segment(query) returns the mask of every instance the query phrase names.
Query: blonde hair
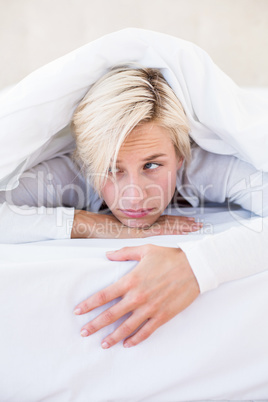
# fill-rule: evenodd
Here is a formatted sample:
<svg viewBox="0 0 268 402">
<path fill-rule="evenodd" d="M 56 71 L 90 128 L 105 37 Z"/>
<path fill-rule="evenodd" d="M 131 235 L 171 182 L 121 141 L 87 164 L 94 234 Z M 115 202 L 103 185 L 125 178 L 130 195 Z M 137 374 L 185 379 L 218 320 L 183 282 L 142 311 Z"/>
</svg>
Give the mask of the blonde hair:
<svg viewBox="0 0 268 402">
<path fill-rule="evenodd" d="M 80 164 L 100 196 L 101 188 L 105 183 L 110 166 L 113 174 L 115 173 L 117 155 L 125 139 L 136 126 L 146 122 L 153 122 L 169 130 L 170 137 L 174 145 L 177 156 L 185 159 L 187 163 L 190 159 L 191 153 L 188 120 L 180 102 L 171 88 L 168 84 L 159 70 L 151 68 L 146 68 L 135 63 L 131 63 L 124 65 L 117 65 L 93 84 L 74 112 L 72 126 L 76 143 L 76 148 L 73 157 Z"/>
</svg>

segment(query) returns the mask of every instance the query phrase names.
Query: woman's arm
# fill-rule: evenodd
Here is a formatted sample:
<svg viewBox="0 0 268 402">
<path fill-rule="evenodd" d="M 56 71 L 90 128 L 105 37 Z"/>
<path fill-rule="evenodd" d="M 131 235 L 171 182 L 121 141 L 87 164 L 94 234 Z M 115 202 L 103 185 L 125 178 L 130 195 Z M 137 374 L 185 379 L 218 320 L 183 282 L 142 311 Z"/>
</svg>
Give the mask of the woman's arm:
<svg viewBox="0 0 268 402">
<path fill-rule="evenodd" d="M 232 210 L 232 203 L 239 205 L 243 208 L 252 212 L 253 218 L 249 221 L 241 220 L 239 225 L 231 228 L 221 233 L 207 236 L 203 240 L 177 244 L 184 252 L 198 281 L 201 293 L 214 288 L 222 283 L 256 274 L 267 269 L 268 253 L 268 173 L 258 171 L 249 164 L 236 158 L 206 153 L 205 151 L 196 151 L 202 153 L 204 157 L 203 174 L 200 168 L 200 174 L 207 179 L 205 185 L 209 188 L 206 194 L 205 200 L 213 201 L 220 197 L 222 201 L 227 200 L 230 213 L 236 219 L 235 211 Z M 208 176 L 209 167 L 214 166 L 212 174 Z"/>
<path fill-rule="evenodd" d="M 0 205 L 0 243 L 20 243 L 40 241 L 55 239 L 61 239 L 70 238 L 71 229 L 73 224 L 74 214 L 74 208 L 69 208 L 59 207 L 55 208 L 37 207 L 30 207 L 26 205 L 20 206 L 9 205 L 9 204 L 5 202 Z"/>
<path fill-rule="evenodd" d="M 128 227 L 123 224 L 113 215 L 109 215 L 94 213 L 87 211 L 76 210 L 74 214 L 74 219 L 71 234 L 71 238 L 132 238 L 142 238 L 160 235 L 181 235 L 200 230 L 204 223 L 196 222 L 194 218 L 181 216 L 164 215 L 160 216 L 156 222 L 149 227 L 142 228 Z"/>
<path fill-rule="evenodd" d="M 127 247 L 106 256 L 113 261 L 138 260 L 139 262 L 133 270 L 115 283 L 88 298 L 78 305 L 75 310 L 75 314 L 83 314 L 118 297 L 123 299 L 82 327 L 81 335 L 86 336 L 90 335 L 121 318 L 127 313 L 132 313 L 118 328 L 103 340 L 102 347 L 107 348 L 124 339 L 124 347 L 136 345 L 150 336 L 155 330 L 191 304 L 197 298 L 199 293 L 214 288 L 225 281 L 237 279 L 257 273 L 267 269 L 268 253 L 268 217 L 264 219 L 260 217 L 250 222 L 246 221 L 247 226 L 234 227 L 220 234 L 208 237 L 203 240 L 178 244 L 180 249 L 166 248 L 149 245 L 138 247 Z M 260 184 L 259 173 L 249 165 L 235 158 L 209 155 L 207 161 L 202 160 L 200 166 L 195 166 L 192 171 L 201 174 L 202 181 L 198 181 L 202 190 L 210 190 L 202 195 L 209 201 L 223 201 L 227 198 L 254 212 L 268 216 L 268 174 L 264 174 L 262 184 Z M 259 185 L 253 189 L 262 193 L 263 209 L 257 199 L 251 204 L 251 188 L 241 187 L 241 182 L 256 183 L 256 178 Z M 199 193 L 194 181 L 194 177 L 189 173 L 187 187 L 189 197 Z M 217 169 L 213 169 L 213 159 L 217 164 Z M 211 167 L 206 172 L 206 162 Z M 260 222 L 264 226 L 258 226 Z"/>
<path fill-rule="evenodd" d="M 222 283 L 243 278 L 252 275 L 256 274 L 268 269 L 268 217 L 264 218 L 256 218 L 249 222 L 247 221 L 241 222 L 241 226 L 234 227 L 221 233 L 207 237 L 199 241 L 180 243 L 177 244 L 184 252 L 198 281 L 201 293 L 217 287 Z"/>
<path fill-rule="evenodd" d="M 85 179 L 78 167 L 73 162 L 70 155 L 63 155 L 42 163 L 23 173 L 18 187 L 12 191 L 0 192 L 0 243 L 18 243 L 38 241 L 53 239 L 78 238 L 122 238 L 145 237 L 163 234 L 181 234 L 200 229 L 200 227 L 194 228 L 195 222 L 190 220 L 186 217 L 161 217 L 158 222 L 147 230 L 141 230 L 124 226 L 112 215 L 105 215 L 94 212 L 89 212 L 81 209 L 86 208 L 98 212 L 98 207 L 102 202 L 96 195 L 91 186 Z"/>
<path fill-rule="evenodd" d="M 74 206 L 83 207 L 86 202 L 84 185 L 78 170 L 73 163 L 68 155 L 64 155 L 42 163 L 23 173 L 18 187 L 12 191 L 0 192 L 0 243 L 19 243 L 37 241 L 52 239 L 59 239 L 70 238 L 74 217 Z"/>
</svg>

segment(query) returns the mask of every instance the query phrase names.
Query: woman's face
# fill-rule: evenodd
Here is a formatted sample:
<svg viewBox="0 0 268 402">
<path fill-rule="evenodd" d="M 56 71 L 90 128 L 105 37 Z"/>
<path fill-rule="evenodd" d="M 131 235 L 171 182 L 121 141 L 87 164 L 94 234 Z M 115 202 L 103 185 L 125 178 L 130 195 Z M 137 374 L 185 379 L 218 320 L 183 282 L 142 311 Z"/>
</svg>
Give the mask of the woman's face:
<svg viewBox="0 0 268 402">
<path fill-rule="evenodd" d="M 102 196 L 107 205 L 115 217 L 125 225 L 131 227 L 144 227 L 151 226 L 159 217 L 163 212 L 171 200 L 175 190 L 176 184 L 176 172 L 181 167 L 183 160 L 178 160 L 168 130 L 153 123 L 144 123 L 133 130 L 129 135 L 119 151 L 116 167 L 116 178 L 114 179 L 111 172 L 105 185 L 102 189 Z"/>
</svg>

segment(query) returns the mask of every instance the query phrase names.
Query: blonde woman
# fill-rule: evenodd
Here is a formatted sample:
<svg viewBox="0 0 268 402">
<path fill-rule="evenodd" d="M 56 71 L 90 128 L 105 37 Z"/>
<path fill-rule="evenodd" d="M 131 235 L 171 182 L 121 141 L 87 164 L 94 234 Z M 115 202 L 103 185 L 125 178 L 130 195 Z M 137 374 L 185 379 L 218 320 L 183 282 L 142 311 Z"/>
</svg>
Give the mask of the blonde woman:
<svg viewBox="0 0 268 402">
<path fill-rule="evenodd" d="M 130 65 L 117 67 L 111 70 L 93 86 L 77 108 L 73 118 L 73 126 L 77 145 L 76 156 L 83 168 L 86 176 L 92 179 L 93 186 L 113 214 L 110 218 L 116 226 L 121 221 L 121 234 L 126 234 L 130 227 L 132 236 L 159 234 L 170 234 L 170 227 L 173 234 L 201 229 L 202 225 L 181 217 L 163 215 L 164 211 L 171 201 L 175 191 L 194 205 L 197 198 L 199 205 L 206 201 L 224 202 L 228 199 L 249 210 L 254 210 L 247 190 L 234 190 L 235 184 L 257 172 L 254 168 L 234 157 L 212 154 L 202 150 L 190 141 L 187 118 L 179 101 L 159 71 L 146 68 L 134 68 Z M 182 249 L 146 245 L 139 247 L 128 247 L 107 255 L 110 260 L 136 260 L 141 261 L 131 272 L 112 285 L 81 303 L 75 310 L 75 314 L 83 314 L 118 297 L 122 299 L 82 328 L 81 335 L 87 336 L 112 323 L 126 314 L 133 313 L 115 331 L 103 340 L 102 347 L 107 349 L 125 338 L 124 346 L 128 347 L 136 345 L 148 337 L 161 325 L 180 312 L 195 300 L 200 292 L 200 288 L 206 278 L 206 261 L 202 271 L 202 263 L 197 255 L 192 263 L 200 268 L 193 272 L 190 262 Z M 76 211 L 72 233 L 73 237 L 89 236 L 97 226 L 100 221 L 103 225 L 104 236 L 109 236 L 109 232 L 106 228 L 107 218 L 83 211 Z M 234 272 L 227 270 L 227 277 L 219 273 L 222 281 L 247 275 L 242 266 Z M 265 174 L 263 190 L 264 198 L 268 198 L 267 184 L 268 174 Z M 260 213 L 259 206 L 255 205 L 255 213 Z M 209 266 L 218 262 L 212 259 Z M 198 272 L 198 282 L 194 273 Z M 268 207 L 263 213 L 268 214 Z M 133 333 L 140 326 L 139 330 L 133 335 Z"/>
<path fill-rule="evenodd" d="M 172 204 L 176 206 L 183 200 L 194 206 L 209 202 L 223 203 L 231 201 L 259 215 L 268 215 L 268 203 L 264 202 L 264 210 L 251 202 L 249 190 L 235 185 L 251 176 L 261 174 L 250 165 L 232 156 L 218 155 L 207 152 L 190 141 L 188 121 L 180 102 L 159 71 L 131 64 L 114 67 L 92 86 L 75 111 L 72 123 L 76 144 L 76 154 L 59 156 L 40 164 L 26 173 L 22 178 L 19 187 L 1 196 L 1 201 L 11 204 L 56 208 L 63 205 L 72 212 L 71 227 L 71 238 L 110 238 L 142 237 L 167 234 L 184 234 L 202 229 L 202 223 L 196 223 L 193 218 L 169 215 L 165 211 Z M 136 260 L 140 261 L 132 271 L 113 284 L 80 303 L 75 309 L 75 314 L 82 314 L 121 296 L 120 301 L 101 314 L 82 328 L 81 335 L 87 336 L 116 321 L 127 313 L 132 313 L 115 331 L 103 340 L 102 347 L 107 349 L 123 339 L 125 347 L 136 345 L 150 336 L 155 330 L 184 309 L 196 299 L 200 293 L 216 286 L 220 283 L 252 274 L 264 268 L 252 264 L 244 271 L 240 256 L 247 251 L 247 243 L 244 237 L 242 243 L 237 240 L 238 235 L 233 231 L 233 237 L 227 239 L 232 243 L 225 245 L 226 237 L 216 237 L 199 248 L 199 252 L 193 253 L 186 244 L 177 249 L 150 245 L 124 248 L 106 255 L 111 260 Z M 218 253 L 232 251 L 232 245 L 235 241 L 240 255 L 237 262 L 232 254 L 232 266 L 225 269 L 215 254 L 215 246 Z M 47 220 L 35 225 L 36 232 L 49 234 L 50 238 L 67 237 L 48 224 Z M 264 201 L 268 198 L 268 174 L 262 174 L 262 188 Z M 38 174 L 38 182 L 31 179 Z"/>
<path fill-rule="evenodd" d="M 149 236 L 155 234 L 167 234 L 168 227 L 171 233 L 186 233 L 191 230 L 199 229 L 200 224 L 195 224 L 185 217 L 161 216 L 175 193 L 177 173 L 183 164 L 191 160 L 191 149 L 188 122 L 180 102 L 158 70 L 138 68 L 129 65 L 114 68 L 93 86 L 75 111 L 72 123 L 76 141 L 75 157 L 92 186 L 112 213 L 113 217 L 95 215 L 84 211 L 76 211 L 71 237 L 115 237 Z M 129 227 L 138 229 L 130 231 Z"/>
</svg>

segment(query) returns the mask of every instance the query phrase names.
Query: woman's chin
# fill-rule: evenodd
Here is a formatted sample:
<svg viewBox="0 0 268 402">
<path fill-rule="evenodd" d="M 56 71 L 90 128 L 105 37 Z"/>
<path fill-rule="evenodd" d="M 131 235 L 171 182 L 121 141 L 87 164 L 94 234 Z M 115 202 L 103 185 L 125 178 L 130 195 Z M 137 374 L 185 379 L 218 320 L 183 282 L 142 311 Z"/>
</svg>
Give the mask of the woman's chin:
<svg viewBox="0 0 268 402">
<path fill-rule="evenodd" d="M 157 219 L 152 219 L 145 221 L 147 220 L 136 218 L 132 218 L 134 219 L 119 219 L 124 225 L 132 228 L 136 228 L 147 229 L 153 224 L 154 224 Z"/>
</svg>

